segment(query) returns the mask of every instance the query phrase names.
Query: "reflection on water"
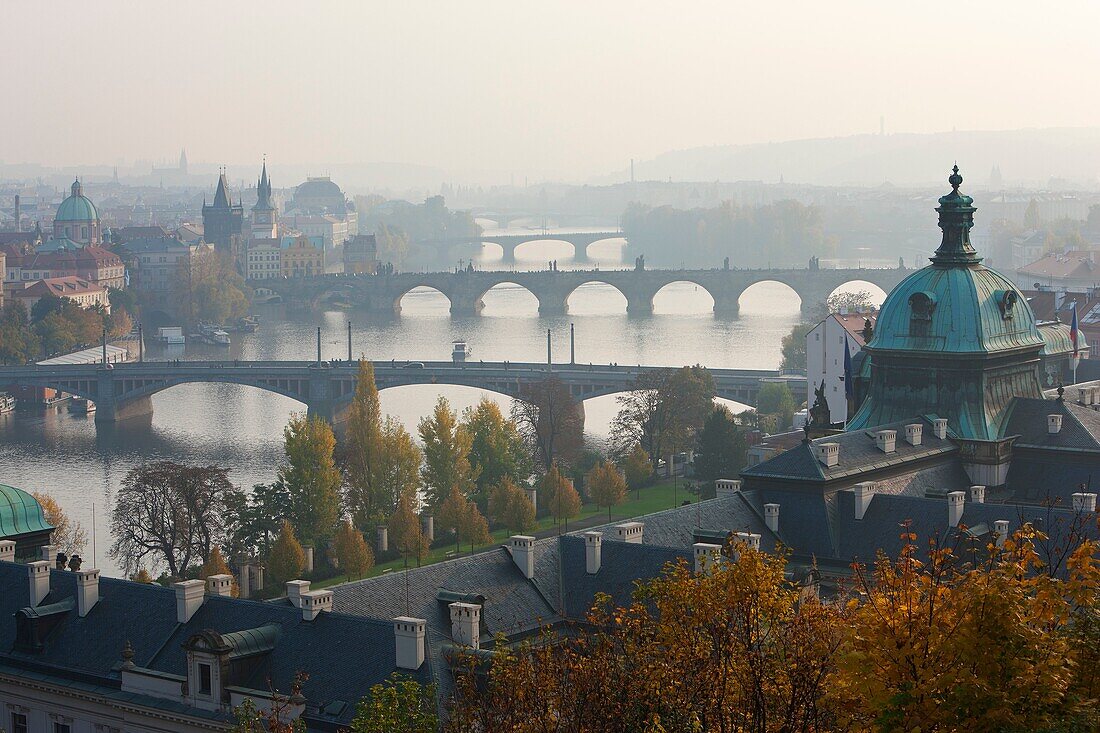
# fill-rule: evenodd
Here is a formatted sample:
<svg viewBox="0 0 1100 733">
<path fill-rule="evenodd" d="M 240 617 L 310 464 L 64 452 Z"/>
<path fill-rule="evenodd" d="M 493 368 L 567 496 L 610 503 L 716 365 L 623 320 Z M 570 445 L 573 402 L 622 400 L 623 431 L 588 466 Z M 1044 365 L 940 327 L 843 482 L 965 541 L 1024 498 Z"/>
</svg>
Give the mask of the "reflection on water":
<svg viewBox="0 0 1100 733">
<path fill-rule="evenodd" d="M 780 358 L 780 340 L 798 319 L 799 300 L 785 286 L 766 282 L 745 292 L 739 320 L 714 318 L 711 296 L 691 283 L 674 283 L 657 295 L 653 317 L 627 317 L 625 298 L 611 286 L 595 283 L 579 287 L 569 299 L 570 315 L 540 318 L 534 296 L 516 285 L 501 285 L 487 294 L 482 316 L 451 318 L 446 297 L 433 291 L 413 291 L 403 298 L 401 315 L 376 316 L 357 311 L 285 312 L 279 307 L 260 308 L 261 326 L 256 334 L 236 334 L 229 350 L 199 344 L 171 354 L 150 346 L 147 358 L 313 359 L 317 325 L 322 328 L 322 358 L 346 358 L 347 321 L 352 321 L 353 354 L 381 360 L 448 360 L 453 339 L 468 341 L 475 360 L 543 361 L 546 357 L 546 329 L 551 329 L 554 361 L 568 361 L 570 322 L 576 330 L 576 361 L 583 363 L 638 363 L 676 366 L 696 363 L 717 367 L 776 368 Z M 244 486 L 273 480 L 281 457 L 282 429 L 289 415 L 304 408 L 291 399 L 250 387 L 220 384 L 181 385 L 153 396 L 153 417 L 97 430 L 91 418 L 54 410 L 38 415 L 22 413 L 0 417 L 0 483 L 52 493 L 73 516 L 88 528 L 95 503 L 97 544 L 95 562 L 110 573 L 116 571 L 104 554 L 110 542 L 108 518 L 113 493 L 129 469 L 146 461 L 165 459 L 229 467 L 232 481 Z M 445 395 L 459 411 L 476 403 L 484 393 L 496 398 L 507 411 L 508 399 L 472 388 L 418 385 L 382 391 L 382 409 L 400 419 L 415 436 L 418 419 L 429 413 L 438 395 Z M 613 395 L 586 401 L 586 429 L 594 440 L 604 439 L 617 408 Z M 559 257 L 559 268 L 570 265 Z"/>
</svg>

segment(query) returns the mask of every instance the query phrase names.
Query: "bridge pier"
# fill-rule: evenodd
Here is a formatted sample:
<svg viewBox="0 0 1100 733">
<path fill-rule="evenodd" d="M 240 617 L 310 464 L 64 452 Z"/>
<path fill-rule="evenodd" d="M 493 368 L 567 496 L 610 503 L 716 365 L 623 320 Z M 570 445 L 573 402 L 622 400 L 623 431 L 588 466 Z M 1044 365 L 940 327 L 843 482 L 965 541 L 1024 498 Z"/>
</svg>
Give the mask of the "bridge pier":
<svg viewBox="0 0 1100 733">
<path fill-rule="evenodd" d="M 112 398 L 95 400 L 96 409 L 94 419 L 97 424 L 121 422 L 137 418 L 151 416 L 153 412 L 151 396 L 142 396 L 121 402 L 116 401 Z"/>
<path fill-rule="evenodd" d="M 629 315 L 642 316 L 652 315 L 654 309 L 653 304 L 653 294 L 633 296 L 628 295 L 627 300 L 627 312 Z"/>
<path fill-rule="evenodd" d="M 734 318 L 739 318 L 739 300 L 741 292 L 731 294 L 717 293 L 710 293 L 714 299 L 713 310 L 716 316 Z"/>
</svg>

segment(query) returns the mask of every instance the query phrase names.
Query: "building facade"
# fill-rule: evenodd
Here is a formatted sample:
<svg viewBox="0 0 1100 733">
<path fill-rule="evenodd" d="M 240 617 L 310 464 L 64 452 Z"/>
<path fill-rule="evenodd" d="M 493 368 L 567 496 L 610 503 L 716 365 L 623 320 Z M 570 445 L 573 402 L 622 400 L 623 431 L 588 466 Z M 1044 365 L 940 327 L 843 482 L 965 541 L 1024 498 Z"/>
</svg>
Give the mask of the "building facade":
<svg viewBox="0 0 1100 733">
<path fill-rule="evenodd" d="M 110 313 L 110 305 L 107 288 L 75 276 L 44 278 L 28 284 L 24 287 L 10 290 L 8 296 L 23 303 L 27 313 L 31 313 L 34 306 L 40 299 L 49 297 L 66 298 L 85 309 L 102 308 L 105 313 Z"/>
<path fill-rule="evenodd" d="M 298 236 L 281 252 L 282 276 L 289 278 L 312 277 L 324 274 L 325 270 L 325 255 L 324 250 L 313 243 L 308 236 L 303 234 Z"/>
<path fill-rule="evenodd" d="M 262 172 L 257 185 L 257 203 L 251 208 L 251 239 L 277 239 L 279 230 L 278 225 L 278 213 L 272 198 L 272 186 L 266 170 L 266 160 L 263 165 Z"/>
<path fill-rule="evenodd" d="M 806 334 L 807 376 L 807 406 L 813 406 L 817 391 L 823 388 L 829 411 L 829 422 L 834 425 L 846 422 L 855 397 L 854 384 L 849 388 L 846 382 L 845 347 L 848 351 L 848 377 L 854 380 L 856 358 L 874 329 L 875 313 L 831 313 Z"/>
</svg>

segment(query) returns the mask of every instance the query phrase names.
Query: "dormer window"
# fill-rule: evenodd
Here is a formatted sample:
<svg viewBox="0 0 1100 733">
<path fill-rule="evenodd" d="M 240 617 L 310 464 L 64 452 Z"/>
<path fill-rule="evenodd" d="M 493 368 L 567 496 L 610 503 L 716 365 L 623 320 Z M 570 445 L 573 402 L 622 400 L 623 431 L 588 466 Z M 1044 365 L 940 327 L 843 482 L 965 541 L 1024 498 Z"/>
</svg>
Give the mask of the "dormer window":
<svg viewBox="0 0 1100 733">
<path fill-rule="evenodd" d="M 910 314 L 910 335 L 920 337 L 928 336 L 930 332 L 931 321 L 936 305 L 935 294 L 925 291 L 914 292 L 909 298 Z"/>
<path fill-rule="evenodd" d="M 1018 294 L 1012 290 L 997 290 L 994 294 L 995 299 L 1001 314 L 1003 320 L 1008 320 L 1013 319 L 1015 306 L 1018 300 Z"/>
<path fill-rule="evenodd" d="M 198 693 L 207 696 L 211 696 L 212 692 L 212 665 L 205 663 L 198 663 L 199 679 L 199 686 Z"/>
</svg>

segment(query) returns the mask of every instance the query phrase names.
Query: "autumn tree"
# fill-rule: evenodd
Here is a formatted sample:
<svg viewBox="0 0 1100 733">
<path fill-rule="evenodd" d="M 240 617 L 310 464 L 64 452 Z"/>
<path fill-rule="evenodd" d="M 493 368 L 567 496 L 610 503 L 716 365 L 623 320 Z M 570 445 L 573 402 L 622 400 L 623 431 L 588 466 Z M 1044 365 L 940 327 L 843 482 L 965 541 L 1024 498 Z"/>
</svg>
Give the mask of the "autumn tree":
<svg viewBox="0 0 1100 733">
<path fill-rule="evenodd" d="M 378 471 L 377 475 L 380 500 L 380 505 L 389 515 L 397 508 L 402 498 L 408 496 L 416 496 L 420 486 L 420 476 L 422 461 L 422 452 L 404 426 L 396 420 L 388 416 L 382 425 L 382 455 L 378 463 Z"/>
<path fill-rule="evenodd" d="M 623 460 L 623 469 L 628 488 L 632 490 L 638 490 L 649 481 L 653 473 L 653 467 L 649 456 L 637 442 Z"/>
<path fill-rule="evenodd" d="M 415 511 L 416 501 L 415 494 L 407 494 L 398 501 L 397 507 L 387 523 L 388 531 L 388 538 L 390 545 L 405 557 L 412 556 L 419 561 L 426 557 L 429 549 L 429 544 L 423 535 L 419 516 Z"/>
<path fill-rule="evenodd" d="M 246 696 L 241 705 L 233 708 L 234 725 L 229 729 L 229 733 L 308 733 L 305 721 L 293 710 L 298 704 L 297 699 L 301 697 L 304 684 L 308 679 L 308 674 L 297 672 L 294 677 L 289 695 L 271 689 L 271 702 L 262 709 L 258 708 L 252 698 Z"/>
<path fill-rule="evenodd" d="M 535 462 L 544 471 L 549 471 L 555 461 L 569 463 L 583 444 L 584 419 L 580 404 L 572 397 L 568 386 L 555 376 L 551 376 L 544 380 L 522 386 L 519 398 L 512 403 L 511 415 Z"/>
<path fill-rule="evenodd" d="M 617 397 L 620 409 L 612 423 L 611 440 L 617 456 L 626 455 L 636 445 L 641 445 L 651 459 L 655 468 L 661 458 L 690 448 L 712 408 L 716 390 L 712 376 L 705 368 L 697 366 L 677 369 L 650 370 L 639 374 L 632 390 Z"/>
<path fill-rule="evenodd" d="M 49 541 L 55 548 L 57 552 L 62 552 L 69 556 L 82 553 L 87 542 L 87 533 L 80 523 L 70 518 L 52 496 L 43 492 L 32 492 L 34 497 L 41 506 L 46 522 L 54 528 Z"/>
<path fill-rule="evenodd" d="M 141 567 L 136 574 L 133 575 L 131 579 L 135 582 L 143 584 L 151 584 L 154 582 L 150 574 L 146 568 Z"/>
<path fill-rule="evenodd" d="M 289 490 L 281 479 L 269 484 L 256 484 L 249 493 L 239 490 L 228 493 L 226 501 L 227 509 L 226 522 L 229 532 L 224 544 L 232 556 L 240 555 L 266 557 L 281 528 L 283 521 L 288 518 L 288 513 L 291 503 Z"/>
<path fill-rule="evenodd" d="M 431 416 L 422 419 L 419 424 L 419 433 L 424 446 L 424 463 L 422 474 L 426 503 L 434 509 L 440 507 L 453 489 L 457 489 L 465 497 L 473 496 L 478 472 L 470 464 L 471 435 L 465 428 L 458 424 L 457 417 L 446 398 L 441 396 L 438 400 Z"/>
<path fill-rule="evenodd" d="M 627 485 L 623 475 L 614 464 L 604 461 L 591 468 L 586 477 L 586 483 L 588 495 L 597 506 L 606 506 L 608 510 L 608 521 L 611 521 L 611 507 L 620 504 L 625 500 L 627 492 Z"/>
<path fill-rule="evenodd" d="M 218 546 L 213 547 L 209 556 L 200 569 L 199 577 L 204 580 L 214 575 L 230 575 L 233 579 L 231 583 L 231 594 L 234 598 L 239 596 L 239 589 L 236 578 L 231 571 Z"/>
<path fill-rule="evenodd" d="M 477 500 L 484 507 L 490 491 L 505 478 L 520 482 L 531 474 L 531 461 L 522 437 L 514 421 L 504 417 L 497 403 L 487 398 L 483 398 L 478 404 L 464 412 L 462 425 L 471 437 L 470 462 L 477 474 Z"/>
<path fill-rule="evenodd" d="M 455 486 L 441 504 L 436 516 L 437 526 L 444 531 L 450 531 L 454 533 L 456 544 L 456 550 L 460 549 L 463 541 L 468 542 L 472 547 L 476 544 L 484 544 L 491 540 L 487 522 L 475 503 L 465 497 Z"/>
<path fill-rule="evenodd" d="M 222 542 L 226 534 L 226 500 L 233 488 L 224 469 L 213 466 L 188 466 L 168 461 L 161 461 L 134 467 L 124 478 L 111 513 L 111 526 L 114 542 L 108 555 L 118 561 L 125 572 L 133 573 L 147 563 L 157 566 L 163 563 L 172 577 L 179 577 L 195 562 L 204 563 L 214 547 Z"/>
<path fill-rule="evenodd" d="M 374 565 L 374 555 L 372 550 L 365 540 L 362 533 L 354 526 L 350 520 L 345 520 L 338 528 L 334 541 L 334 549 L 340 568 L 349 580 L 353 575 L 358 578 L 363 577 Z"/>
<path fill-rule="evenodd" d="M 331 426 L 321 418 L 311 418 L 298 414 L 293 416 L 284 431 L 286 463 L 279 469 L 279 479 L 286 486 L 289 502 L 287 516 L 305 541 L 316 545 L 332 537 L 339 516 L 341 476 L 335 465 L 333 455 L 335 440 Z"/>
<path fill-rule="evenodd" d="M 384 682 L 373 686 L 369 695 L 360 700 L 350 729 L 351 733 L 436 733 L 439 727 L 436 705 L 435 689 L 433 685 L 424 686 L 411 677 L 395 673 Z"/>
<path fill-rule="evenodd" d="M 280 585 L 290 580 L 299 579 L 305 567 L 305 553 L 295 534 L 294 528 L 289 521 L 284 520 L 279 534 L 267 559 L 266 567 L 273 581 Z"/>
<path fill-rule="evenodd" d="M 391 509 L 383 494 L 381 483 L 381 464 L 384 453 L 382 434 L 382 417 L 372 362 L 360 359 L 354 396 L 348 410 L 346 430 L 346 506 L 358 527 L 366 527 L 372 522 L 386 515 Z"/>
<path fill-rule="evenodd" d="M 570 481 L 561 473 L 557 466 L 553 465 L 550 470 L 540 481 L 539 488 L 540 504 L 545 507 L 556 522 L 566 521 L 579 515 L 582 504 L 580 497 Z"/>
<path fill-rule="evenodd" d="M 526 493 L 509 478 L 505 476 L 491 491 L 489 498 L 489 516 L 499 524 L 514 532 L 521 532 L 531 529 L 535 524 L 535 509 Z"/>
</svg>

